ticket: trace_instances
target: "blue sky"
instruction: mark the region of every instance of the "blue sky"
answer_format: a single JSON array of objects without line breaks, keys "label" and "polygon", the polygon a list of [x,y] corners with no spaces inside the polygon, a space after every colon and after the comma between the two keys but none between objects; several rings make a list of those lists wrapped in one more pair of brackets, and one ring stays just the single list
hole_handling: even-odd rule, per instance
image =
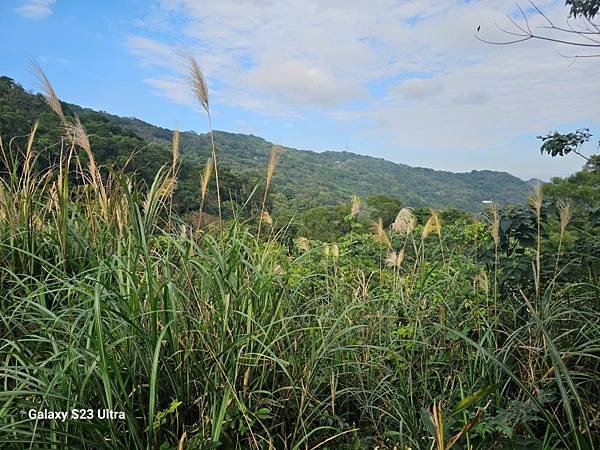
[{"label": "blue sky", "polygon": [[[590,59],[575,62],[558,56],[556,46],[538,42],[502,47],[485,45],[472,36],[479,24],[486,38],[502,38],[493,24],[505,24],[507,13],[515,13],[512,0],[461,2],[447,0],[297,1],[242,0],[234,1],[157,0],[149,1],[3,0],[0,5],[1,74],[11,76],[29,90],[38,90],[27,58],[34,58],[41,64],[62,100],[125,116],[134,116],[160,126],[205,132],[207,120],[189,94],[183,57],[186,50],[193,51],[207,75],[215,128],[233,132],[251,133],[283,145],[312,150],[349,150],[415,166],[458,171],[477,169],[505,170],[523,178],[561,176],[579,169],[582,162],[576,156],[558,160],[540,156],[537,135],[557,129],[565,132],[585,125],[598,135],[600,104],[596,99],[598,61]],[[562,2],[542,1],[537,4],[558,21],[567,15]],[[531,17],[533,27],[540,24]]]}]

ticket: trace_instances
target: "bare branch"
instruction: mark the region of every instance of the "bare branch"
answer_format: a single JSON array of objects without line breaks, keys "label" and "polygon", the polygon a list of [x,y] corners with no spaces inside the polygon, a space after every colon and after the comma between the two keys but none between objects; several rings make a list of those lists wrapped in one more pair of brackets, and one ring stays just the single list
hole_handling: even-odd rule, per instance
[{"label": "bare branch", "polygon": [[533,2],[533,1],[530,0],[530,3],[537,12],[546,20],[550,27],[555,27],[553,23]]},{"label": "bare branch", "polygon": [[[593,49],[594,48],[600,48],[600,26],[587,17],[585,25],[574,25],[567,18],[567,26],[557,26],[533,1],[529,0],[534,13],[540,16],[543,20],[545,24],[537,27],[535,32],[532,28],[527,14],[519,4],[516,4],[522,20],[515,19],[508,13],[507,17],[512,29],[502,27],[497,24],[494,25],[506,35],[513,37],[506,40],[497,41],[484,38],[476,33],[475,38],[484,43],[495,45],[510,45],[531,40],[540,40],[568,46]],[[578,57],[589,58],[599,56],[594,54],[592,55],[577,55]]]},{"label": "bare branch", "polygon": [[475,35],[475,38],[484,43],[494,45],[509,45],[517,43],[526,41],[532,39],[532,37],[526,37],[524,38],[511,41],[505,41],[501,42],[489,41],[479,37],[479,36]]},{"label": "bare branch", "polygon": [[[517,4],[518,7],[524,20],[528,30],[529,34],[532,34],[531,28],[530,28],[528,20],[526,15],[520,6],[520,5]],[[514,21],[513,22],[514,24]]]}]

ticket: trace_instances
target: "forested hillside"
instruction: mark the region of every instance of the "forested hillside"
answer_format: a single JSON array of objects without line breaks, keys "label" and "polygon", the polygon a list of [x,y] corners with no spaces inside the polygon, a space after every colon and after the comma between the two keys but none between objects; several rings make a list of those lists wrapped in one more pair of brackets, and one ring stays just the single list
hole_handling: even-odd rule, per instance
[{"label": "forested hillside", "polygon": [[[415,168],[381,159],[344,152],[316,152],[284,148],[274,178],[271,198],[273,214],[292,211],[303,211],[320,206],[333,206],[356,195],[367,197],[384,194],[394,197],[406,206],[429,206],[441,208],[458,208],[473,211],[481,210],[481,200],[492,200],[499,204],[521,202],[531,190],[527,183],[507,173],[490,171],[473,171],[469,173],[453,173],[422,168]],[[152,125],[134,118],[124,118],[70,104],[63,104],[65,111],[77,114],[88,131],[98,159],[103,164],[114,162],[123,165],[135,151],[137,157],[128,162],[128,168],[140,173],[147,182],[160,166],[169,160],[172,131]],[[223,172],[223,196],[237,198],[249,195],[253,187],[263,176],[273,144],[259,137],[215,131],[215,140]],[[0,80],[0,135],[5,136],[27,135],[35,118],[40,118],[40,141],[51,147],[59,140],[60,132],[58,120],[51,114],[41,95],[31,95],[9,78],[3,76]],[[179,208],[191,210],[198,207],[197,190],[200,172],[210,152],[208,135],[188,131],[181,133],[181,145],[183,161],[176,198]]]}]

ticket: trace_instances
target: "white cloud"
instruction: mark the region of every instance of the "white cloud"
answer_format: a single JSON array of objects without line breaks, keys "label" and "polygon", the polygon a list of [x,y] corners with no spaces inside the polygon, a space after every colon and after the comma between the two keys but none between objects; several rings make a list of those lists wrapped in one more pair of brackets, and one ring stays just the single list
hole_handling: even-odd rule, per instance
[{"label": "white cloud", "polygon": [[404,100],[419,100],[433,97],[440,94],[443,91],[444,87],[443,83],[439,80],[435,79],[425,79],[411,78],[397,85],[392,90],[392,94],[401,96]]},{"label": "white cloud", "polygon": [[[148,27],[144,31],[149,37],[131,36],[127,44],[143,62],[155,66],[159,74],[148,83],[176,102],[186,100],[168,79],[177,80],[182,76],[181,65],[173,62],[177,46],[169,43],[181,42],[194,50],[206,72],[217,102],[269,115],[316,117],[321,114],[348,124],[349,132],[372,136],[403,148],[480,149],[500,145],[522,134],[539,134],[564,124],[591,121],[600,116],[600,103],[596,101],[596,74],[600,66],[600,58],[572,63],[556,54],[557,45],[546,42],[527,42],[519,45],[493,46],[475,40],[476,27],[481,26],[481,35],[493,40],[507,38],[494,24],[507,24],[506,13],[515,13],[514,0],[482,0],[474,2],[457,2],[450,0],[419,0],[398,2],[393,0],[335,0],[324,2],[317,0],[243,0],[236,2],[213,0],[164,0],[152,12],[152,23],[160,23],[159,30]],[[568,12],[562,1],[540,0],[537,4],[560,24]],[[540,17],[531,17],[531,27],[541,26]]]},{"label": "white cloud", "polygon": [[180,58],[178,58],[178,53],[170,46],[145,37],[137,36],[128,36],[126,39],[126,44],[132,53],[145,63],[145,64],[168,68],[181,64]]},{"label": "white cloud", "polygon": [[264,62],[248,71],[245,77],[246,82],[260,91],[267,91],[284,100],[291,100],[299,104],[310,105],[335,105],[356,97],[361,97],[365,96],[365,90],[355,81],[338,79],[324,68],[313,66],[307,62],[289,60],[291,61],[282,61]]},{"label": "white cloud", "polygon": [[195,102],[187,85],[185,79],[168,77],[161,77],[159,78],[148,78],[141,80],[147,85],[151,86],[153,92],[158,95],[180,104],[193,105]]},{"label": "white cloud", "polygon": [[55,0],[31,0],[24,3],[24,4],[17,8],[18,12],[25,17],[33,19],[42,19],[52,15],[53,11],[52,11],[51,7],[55,2]]}]

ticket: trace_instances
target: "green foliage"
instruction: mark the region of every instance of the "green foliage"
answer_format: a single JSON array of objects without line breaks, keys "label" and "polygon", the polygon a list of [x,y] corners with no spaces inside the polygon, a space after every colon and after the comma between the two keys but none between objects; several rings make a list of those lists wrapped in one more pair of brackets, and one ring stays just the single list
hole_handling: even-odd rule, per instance
[{"label": "green foliage", "polygon": [[487,386],[462,399],[454,405],[450,414],[455,415],[469,408],[476,403],[488,397],[492,393],[502,386],[500,382],[498,384]]},{"label": "green foliage", "polygon": [[[188,449],[335,448],[599,448],[600,370],[600,244],[595,197],[575,210],[573,222],[563,224],[554,198],[543,203],[539,219],[528,205],[500,209],[498,253],[489,226],[458,210],[414,209],[417,224],[398,234],[386,225],[404,197],[373,196],[354,208],[341,197],[288,216],[291,223],[266,226],[260,240],[253,232],[255,207],[239,205],[240,197],[228,196],[228,210],[235,219],[212,226],[184,219],[173,207],[168,146],[154,142],[134,170],[117,158],[103,169],[109,203],[74,160],[84,155],[49,154],[57,127],[48,116],[30,154],[9,143],[0,188],[0,446],[9,448]],[[101,114],[78,109],[105,164],[115,155],[124,156],[146,141],[145,132],[169,135],[149,126],[133,132]],[[125,420],[29,420],[27,410],[56,410],[109,408],[125,413]],[[243,179],[260,188],[260,179],[233,169],[222,171],[244,202]],[[201,160],[190,150],[176,182],[180,190]],[[370,220],[381,216],[386,221],[374,236],[369,230]],[[590,181],[587,175],[568,181],[573,190]],[[272,196],[273,205],[285,206],[287,198],[281,191]],[[21,123],[18,114],[8,115],[10,124]]]},{"label": "green foliage", "polygon": [[538,136],[538,139],[541,139],[543,143],[540,150],[542,154],[547,153],[553,157],[558,156],[564,156],[572,152],[578,154],[582,145],[588,141],[592,136],[588,129],[581,129],[571,133],[563,134],[556,132],[543,136]]},{"label": "green foliage", "polygon": [[[284,148],[273,181],[273,194],[279,199],[274,204],[275,215],[286,215],[290,210],[299,212],[320,206],[334,206],[341,202],[348,201],[356,194],[364,198],[386,195],[400,200],[404,206],[450,207],[476,211],[481,210],[481,200],[493,200],[499,204],[523,201],[530,190],[525,182],[508,174],[484,170],[458,174],[413,167],[347,152],[315,152]],[[170,156],[171,130],[154,126],[137,119],[120,117],[63,103],[66,114],[78,114],[91,135],[95,136],[94,148],[102,164],[117,162],[122,163],[134,152],[138,152],[139,159],[131,168],[140,171],[146,181]],[[29,94],[7,77],[1,77],[0,82],[0,136],[27,135],[35,117],[41,119],[40,137],[47,146],[54,145],[60,137],[57,120],[48,111],[42,97]],[[235,198],[244,198],[240,191],[264,178],[272,144],[256,136],[228,133],[216,131],[214,135],[220,164],[241,179],[245,187],[229,184],[221,187],[222,197],[232,191]],[[210,139],[208,134],[199,134],[190,131],[181,133],[182,165],[190,165],[188,169],[181,168],[188,176],[180,176],[180,191],[176,203],[184,211],[188,205],[197,205],[196,195],[190,195],[198,187],[199,171],[210,154]],[[384,214],[391,215],[389,199],[381,205]]]},{"label": "green foliage", "polygon": [[343,220],[347,213],[348,209],[343,206],[333,208],[329,208],[324,206],[320,206],[308,210],[304,212],[299,220],[301,224],[299,231],[300,235],[313,236],[318,239],[326,241],[335,240],[350,229]]},{"label": "green foliage", "polygon": [[401,202],[398,199],[388,195],[375,195],[377,196],[368,197],[366,200],[367,213],[370,220],[376,220],[381,217],[385,227],[389,227],[394,220],[397,214],[400,210],[402,206]]},{"label": "green foliage", "polygon": [[589,20],[591,20],[597,15],[600,8],[600,1],[596,0],[566,0],[565,4],[571,7],[570,14],[573,17],[577,18],[578,16],[582,16]]},{"label": "green foliage", "polygon": [[[547,183],[543,186],[544,194],[557,200],[560,199],[567,200],[575,206],[584,210],[600,204],[600,170],[594,165],[589,163],[584,166],[584,169],[566,178],[553,178],[551,183]],[[593,155],[591,161],[596,161],[599,155]]]},{"label": "green foliage", "polygon": [[155,430],[159,428],[166,422],[168,418],[176,412],[178,407],[183,403],[175,400],[171,402],[168,408],[157,412],[155,419],[152,424],[152,429]]},{"label": "green foliage", "polygon": [[[172,131],[165,133],[163,142],[150,141],[143,138],[136,131],[121,124],[114,116],[73,105],[62,103],[63,109],[67,116],[77,114],[86,130],[98,164],[118,170],[123,169],[128,173],[135,173],[137,182],[149,187],[160,167],[171,162],[172,158],[171,145]],[[40,153],[37,163],[39,171],[52,166],[60,156],[61,150],[60,142],[63,132],[59,121],[50,110],[42,96],[29,94],[7,77],[0,77],[0,137],[13,136],[18,138],[15,143],[23,148],[35,119],[39,118],[39,127],[36,135],[35,150]],[[200,173],[207,158],[181,158],[178,170],[178,181],[172,206],[176,212],[183,214],[197,210],[200,205],[199,187],[200,183]],[[224,202],[242,203],[248,199],[256,184],[256,180],[225,167],[220,172],[220,185],[221,197]],[[214,179],[209,188],[205,211],[212,214],[217,212],[215,183]],[[246,216],[261,207],[257,196],[251,198],[245,211],[240,211]],[[79,157],[85,166],[87,158],[83,151]],[[231,218],[233,214],[231,207],[226,218]],[[3,164],[0,160],[0,171]]]}]

